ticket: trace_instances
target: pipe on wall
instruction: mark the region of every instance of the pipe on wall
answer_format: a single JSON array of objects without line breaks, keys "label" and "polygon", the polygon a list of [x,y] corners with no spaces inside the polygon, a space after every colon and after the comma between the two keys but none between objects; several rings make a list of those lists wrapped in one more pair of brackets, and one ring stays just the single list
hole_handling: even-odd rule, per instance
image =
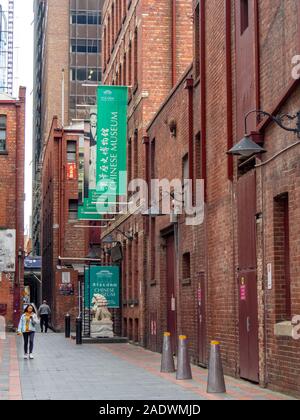
[{"label": "pipe on wall", "polygon": [[[226,85],[227,107],[227,113],[226,111],[227,119],[227,149],[230,150],[233,146],[233,104],[232,79],[232,62],[231,51],[232,53],[231,44],[231,22],[232,24],[231,15],[231,0],[225,0],[225,11],[226,33]],[[228,179],[233,182],[233,156],[228,155]]]},{"label": "pipe on wall", "polygon": [[172,11],[172,30],[171,41],[172,61],[172,87],[176,86],[177,74],[176,67],[177,63],[176,56],[177,45],[176,34],[176,27],[177,21],[176,17],[177,9],[176,4],[176,0],[172,0],[172,5],[171,3]]}]

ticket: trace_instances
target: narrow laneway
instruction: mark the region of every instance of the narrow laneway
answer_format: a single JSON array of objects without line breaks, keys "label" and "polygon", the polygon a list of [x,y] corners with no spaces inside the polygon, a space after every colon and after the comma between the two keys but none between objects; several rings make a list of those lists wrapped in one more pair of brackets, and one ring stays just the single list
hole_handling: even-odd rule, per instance
[{"label": "narrow laneway", "polygon": [[0,356],[1,360],[0,375],[0,399],[71,400],[193,400],[218,399],[242,399],[247,400],[262,399],[277,400],[290,398],[283,395],[264,390],[251,384],[226,377],[228,391],[227,395],[216,396],[205,394],[207,371],[193,366],[193,381],[177,382],[174,374],[166,375],[160,373],[160,355],[128,344],[106,345],[92,345],[76,346],[74,342],[65,339],[63,335],[51,333],[47,335],[37,334],[35,359],[31,361],[22,359],[22,340],[10,334],[6,340],[0,342]]}]

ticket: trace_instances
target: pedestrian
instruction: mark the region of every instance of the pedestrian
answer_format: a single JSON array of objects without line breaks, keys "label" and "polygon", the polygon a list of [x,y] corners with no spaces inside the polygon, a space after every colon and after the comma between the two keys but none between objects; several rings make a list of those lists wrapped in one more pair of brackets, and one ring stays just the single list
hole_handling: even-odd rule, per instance
[{"label": "pedestrian", "polygon": [[[34,359],[33,355],[34,339],[36,330],[36,326],[39,321],[34,308],[32,305],[28,305],[25,309],[23,315],[21,316],[17,332],[19,335],[23,335],[24,343],[24,358],[27,359]],[[29,354],[28,351],[28,345],[29,347]]]},{"label": "pedestrian", "polygon": [[48,330],[49,318],[50,313],[51,315],[51,310],[46,300],[44,300],[38,311],[41,321],[41,330],[42,334],[45,326],[45,332],[46,334]]}]

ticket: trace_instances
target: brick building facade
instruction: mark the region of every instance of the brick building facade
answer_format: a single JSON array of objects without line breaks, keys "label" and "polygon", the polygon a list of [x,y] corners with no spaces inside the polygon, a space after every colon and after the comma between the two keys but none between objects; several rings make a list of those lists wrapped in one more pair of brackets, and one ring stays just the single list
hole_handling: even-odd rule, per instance
[{"label": "brick building facade", "polygon": [[32,223],[33,251],[36,256],[40,252],[41,174],[41,161],[44,145],[47,140],[53,116],[57,115],[60,124],[64,126],[89,117],[86,105],[95,105],[96,96],[95,91],[95,83],[100,82],[102,73],[101,64],[101,25],[103,0],[34,0],[34,65],[35,69],[34,80],[33,159],[33,219]]},{"label": "brick building facade", "polygon": [[[43,265],[42,269],[43,289],[43,298],[47,299],[52,309],[52,324],[58,331],[64,328],[64,317],[68,312],[74,319],[78,314],[79,307],[78,300],[79,280],[83,280],[84,260],[89,251],[90,237],[90,230],[83,226],[87,223],[77,221],[78,183],[78,157],[79,150],[78,145],[80,137],[84,135],[84,127],[73,127],[62,129],[58,124],[58,119],[54,117],[43,157],[42,186],[42,251]],[[65,289],[71,287],[71,294]]]},{"label": "brick building facade", "polygon": [[[300,313],[298,267],[299,259],[298,220],[299,143],[293,134],[283,130],[270,119],[251,114],[248,119],[247,131],[266,149],[266,154],[245,160],[234,158],[226,152],[244,136],[244,119],[248,111],[262,109],[272,114],[295,114],[299,109],[299,81],[292,78],[292,59],[300,50],[300,6],[298,0],[267,2],[263,0],[232,1],[148,1],[144,0],[120,1],[106,0],[103,11],[103,78],[105,85],[129,85],[127,154],[129,179],[204,179],[204,221],[196,226],[187,226],[185,214],[172,219],[168,216],[119,215],[100,236],[104,240],[110,235],[123,245],[122,280],[122,335],[154,351],[161,351],[163,331],[171,330],[176,347],[176,335],[188,334],[193,362],[207,367],[210,340],[220,340],[225,372],[273,389],[300,396],[300,375],[299,342],[292,337],[292,317]],[[62,267],[68,265],[68,258],[82,258],[84,249],[88,252],[89,239],[84,228],[76,230],[68,220],[70,200],[77,200],[76,185],[68,180],[60,191],[63,178],[66,141],[71,139],[71,132],[59,129],[54,119],[44,158],[43,181],[43,257],[48,260],[52,271],[44,274],[56,295],[55,311],[62,316],[64,312],[76,307],[76,298],[59,295]],[[75,241],[80,247],[76,255]],[[291,126],[295,121],[284,120]]]},{"label": "brick building facade", "polygon": [[[1,316],[5,316],[7,327],[11,327],[17,325],[22,303],[23,282],[24,234],[24,177],[25,123],[25,111],[26,89],[22,87],[19,90],[19,99],[15,99],[5,94],[0,94],[0,118],[1,122],[0,157],[0,191],[1,197],[0,220],[0,231],[10,230],[15,231],[16,236],[15,247],[15,253],[12,257],[15,263],[15,271],[7,273],[5,272],[0,273],[0,300]],[[3,254],[3,242],[1,245],[1,265],[5,256],[5,246]]]},{"label": "brick building facade", "polygon": [[[150,220],[149,251],[150,259],[147,272],[147,290],[149,326],[147,343],[151,349],[160,351],[162,334],[170,321],[175,333],[189,335],[192,358],[195,362],[206,365],[210,340],[221,341],[224,367],[227,374],[253,381],[265,386],[299,396],[299,351],[300,341],[293,338],[292,318],[299,314],[298,243],[298,208],[299,144],[295,134],[284,131],[269,118],[250,114],[248,121],[248,133],[267,150],[266,154],[246,160],[233,158],[226,152],[244,136],[244,117],[249,111],[261,109],[273,115],[298,113],[299,107],[299,81],[292,78],[292,57],[299,54],[300,20],[300,6],[298,1],[279,1],[271,5],[263,1],[223,2],[199,0],[193,2],[194,16],[194,66],[167,98],[148,128],[151,175],[172,179],[180,175],[184,160],[192,162],[190,175],[203,178],[205,182],[205,217],[203,225],[196,228],[183,226],[182,215],[172,229],[167,218],[157,217]],[[168,252],[173,255],[175,273],[176,317],[172,322],[168,300]],[[188,110],[188,96],[183,87],[193,77],[193,95],[194,111],[191,119]],[[167,124],[170,118],[175,121],[177,138],[171,139]],[[190,134],[186,124],[192,119],[193,145],[189,148]],[[296,124],[285,119],[284,124],[290,127]],[[175,234],[175,259],[174,254],[174,230]],[[168,154],[168,166],[164,158]],[[179,246],[176,250],[176,235]]]},{"label": "brick building facade", "polygon": [[[145,0],[123,1],[110,1],[104,3],[103,14],[103,83],[129,86],[128,121],[128,181],[139,178],[145,179],[147,168],[146,160],[147,140],[146,128],[160,105],[190,64],[192,57],[192,50],[185,47],[192,44],[192,13],[190,1],[169,2],[165,0],[151,1]],[[149,323],[146,296],[146,284],[148,253],[147,235],[148,223],[142,216],[133,216],[123,215],[104,232],[102,238],[112,233],[116,239],[123,243],[124,256],[122,277],[123,281],[123,335],[136,342],[146,346]],[[124,239],[120,231],[128,237],[132,236],[133,240]],[[155,49],[155,59],[153,59],[153,49]]]},{"label": "brick building facade", "polygon": [[[163,331],[170,331],[174,340],[174,349],[176,345],[176,337],[181,334],[189,336],[192,361],[206,366],[205,324],[200,322],[205,303],[204,288],[204,275],[205,271],[203,243],[200,239],[204,237],[203,225],[190,226],[187,213],[175,217],[168,215],[149,218],[149,230],[147,278],[147,306],[149,318],[147,344],[151,350],[161,351]],[[149,146],[148,151],[149,172],[151,179],[165,180],[179,180],[184,186],[184,180],[201,178],[200,151],[200,139],[198,135],[194,136],[193,110],[194,106],[194,93],[193,68],[189,67],[185,74],[164,102],[156,116],[147,129]],[[180,190],[173,193],[175,203],[183,200]],[[166,166],[166,156],[168,156],[168,163]],[[175,183],[170,190],[174,189]],[[194,165],[190,160],[194,160]]]}]

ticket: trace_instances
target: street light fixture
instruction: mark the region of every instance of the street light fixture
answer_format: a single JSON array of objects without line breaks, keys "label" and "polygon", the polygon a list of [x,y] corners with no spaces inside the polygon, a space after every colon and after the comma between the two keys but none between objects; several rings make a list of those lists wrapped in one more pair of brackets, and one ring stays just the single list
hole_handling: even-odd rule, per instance
[{"label": "street light fixture", "polygon": [[[229,155],[238,156],[246,158],[266,152],[267,151],[253,141],[251,135],[248,134],[247,123],[248,118],[251,114],[256,113],[257,115],[266,116],[268,117],[280,127],[286,131],[292,132],[297,134],[298,138],[300,138],[300,111],[293,115],[287,114],[282,115],[276,117],[267,112],[260,110],[252,110],[246,114],[245,119],[245,134],[244,138],[231,149],[227,152]],[[284,125],[284,120],[296,120],[296,127],[294,128],[288,127]]]}]

